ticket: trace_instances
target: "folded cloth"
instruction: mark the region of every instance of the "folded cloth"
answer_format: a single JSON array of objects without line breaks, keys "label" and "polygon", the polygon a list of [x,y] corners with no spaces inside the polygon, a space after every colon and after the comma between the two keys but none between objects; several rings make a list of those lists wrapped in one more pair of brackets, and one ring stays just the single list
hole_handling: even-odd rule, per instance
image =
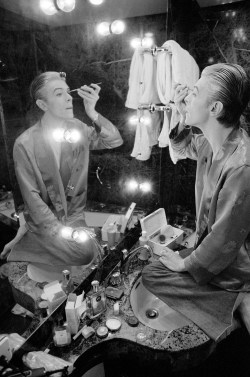
[{"label": "folded cloth", "polygon": [[211,284],[199,285],[195,282],[191,275],[187,272],[180,273],[171,271],[158,260],[145,267],[142,273],[142,281],[144,286],[151,292],[175,310],[186,316],[205,332],[210,338],[216,341],[234,325],[233,320],[233,313],[240,303],[243,294],[236,292],[230,292],[219,288]]}]

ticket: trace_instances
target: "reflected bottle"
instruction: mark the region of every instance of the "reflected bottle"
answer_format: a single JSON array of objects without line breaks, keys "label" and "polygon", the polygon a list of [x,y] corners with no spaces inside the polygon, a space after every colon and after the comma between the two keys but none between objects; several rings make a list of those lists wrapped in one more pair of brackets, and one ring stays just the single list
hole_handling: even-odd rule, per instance
[{"label": "reflected bottle", "polygon": [[71,342],[71,334],[67,325],[67,322],[66,324],[61,316],[58,319],[57,317],[56,323],[53,329],[53,339],[55,346],[59,347],[63,347],[69,345]]},{"label": "reflected bottle", "polygon": [[89,318],[96,318],[102,314],[106,309],[106,299],[105,288],[99,286],[99,282],[97,280],[93,280],[91,284],[92,284],[92,290],[86,295],[87,303],[87,314]]},{"label": "reflected bottle", "polygon": [[63,278],[61,285],[62,289],[66,294],[67,295],[73,291],[74,290],[74,286],[72,278],[69,270],[62,270]]}]

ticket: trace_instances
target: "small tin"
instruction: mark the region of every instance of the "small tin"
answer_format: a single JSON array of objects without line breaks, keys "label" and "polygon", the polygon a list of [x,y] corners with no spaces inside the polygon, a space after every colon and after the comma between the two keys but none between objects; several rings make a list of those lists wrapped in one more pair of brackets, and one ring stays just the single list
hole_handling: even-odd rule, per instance
[{"label": "small tin", "polygon": [[106,338],[108,335],[108,328],[105,326],[99,326],[96,331],[97,336],[102,339]]}]

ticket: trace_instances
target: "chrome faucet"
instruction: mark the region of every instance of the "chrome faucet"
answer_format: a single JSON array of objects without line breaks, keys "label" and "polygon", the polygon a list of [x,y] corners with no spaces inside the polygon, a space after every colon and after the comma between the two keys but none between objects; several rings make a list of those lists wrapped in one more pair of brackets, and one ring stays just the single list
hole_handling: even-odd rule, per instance
[{"label": "chrome faucet", "polygon": [[150,256],[146,256],[148,257],[143,259],[146,260],[153,257],[153,250],[151,246],[147,245],[141,245],[131,251],[125,258],[122,263],[121,270],[124,275],[127,276],[129,272],[130,263],[133,258],[139,253],[141,253],[146,251]]}]

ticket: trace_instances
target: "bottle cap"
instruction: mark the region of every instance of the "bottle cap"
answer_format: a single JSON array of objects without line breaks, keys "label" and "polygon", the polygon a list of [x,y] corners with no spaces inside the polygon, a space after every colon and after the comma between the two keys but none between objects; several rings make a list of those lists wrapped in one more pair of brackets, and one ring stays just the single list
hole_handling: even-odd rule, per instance
[{"label": "bottle cap", "polygon": [[138,326],[139,322],[137,318],[134,316],[130,316],[127,318],[127,322],[129,326],[134,327]]}]

